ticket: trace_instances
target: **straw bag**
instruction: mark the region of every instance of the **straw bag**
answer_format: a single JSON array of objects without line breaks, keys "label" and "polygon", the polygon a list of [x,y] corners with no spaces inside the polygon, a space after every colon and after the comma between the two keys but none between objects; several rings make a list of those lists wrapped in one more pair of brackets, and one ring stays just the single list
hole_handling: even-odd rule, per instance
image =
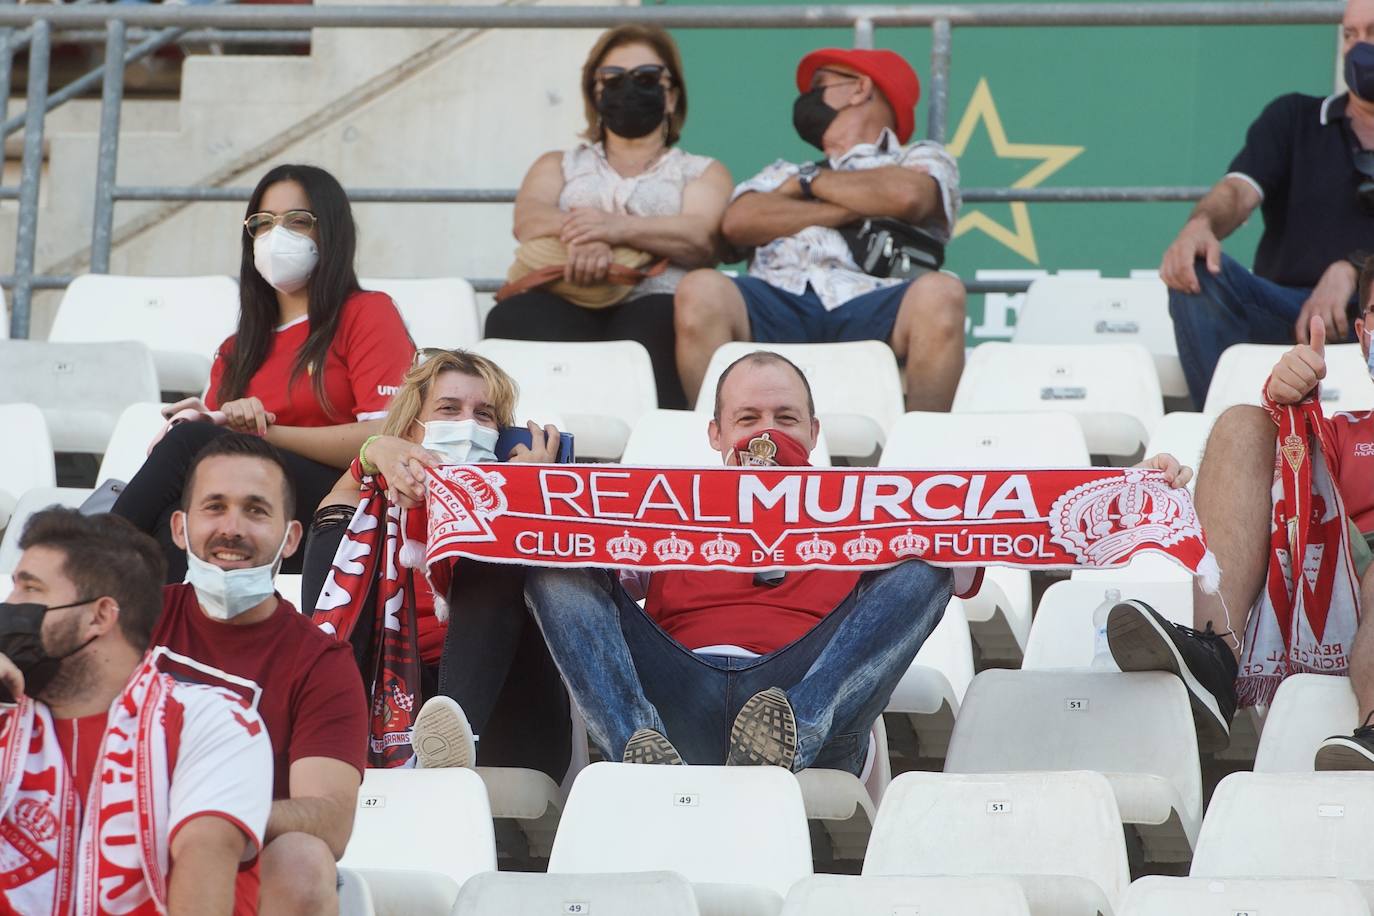
[{"label": "straw bag", "polygon": [[624,246],[612,247],[612,263],[605,281],[595,285],[572,284],[564,279],[567,256],[566,246],[555,236],[534,238],[521,244],[515,254],[515,260],[507,274],[507,282],[495,294],[496,301],[533,289],[542,288],[575,304],[587,308],[598,309],[617,304],[628,296],[632,288],[643,280],[661,274],[669,264],[666,258],[655,260],[652,254]]}]

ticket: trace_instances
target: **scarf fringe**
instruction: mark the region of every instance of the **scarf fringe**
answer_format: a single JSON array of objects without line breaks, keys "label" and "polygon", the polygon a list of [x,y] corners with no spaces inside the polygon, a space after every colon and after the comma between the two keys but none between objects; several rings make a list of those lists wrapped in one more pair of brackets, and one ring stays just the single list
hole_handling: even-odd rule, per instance
[{"label": "scarf fringe", "polygon": [[1209,549],[1204,554],[1197,567],[1197,579],[1199,586],[1204,593],[1211,595],[1219,592],[1221,572],[1218,562],[1214,553]]},{"label": "scarf fringe", "polygon": [[1256,706],[1269,706],[1286,675],[1257,675],[1240,677],[1236,682],[1237,709],[1241,709]]}]

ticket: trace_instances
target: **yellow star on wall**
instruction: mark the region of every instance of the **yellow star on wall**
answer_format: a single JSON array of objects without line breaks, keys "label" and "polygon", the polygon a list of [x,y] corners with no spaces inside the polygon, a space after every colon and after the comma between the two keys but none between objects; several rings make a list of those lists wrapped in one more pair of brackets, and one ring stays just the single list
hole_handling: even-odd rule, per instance
[{"label": "yellow star on wall", "polygon": [[[1039,164],[1013,183],[1012,188],[1034,188],[1084,151],[1084,147],[1063,145],[1015,143],[1009,142],[986,79],[981,77],[953,138],[946,148],[955,158],[962,157],[979,122],[983,122],[997,158],[1041,160]],[[1008,229],[978,209],[965,211],[957,221],[953,234],[954,239],[972,230],[980,230],[1034,264],[1039,260],[1027,204],[1013,201],[1010,205],[1014,229]]]}]

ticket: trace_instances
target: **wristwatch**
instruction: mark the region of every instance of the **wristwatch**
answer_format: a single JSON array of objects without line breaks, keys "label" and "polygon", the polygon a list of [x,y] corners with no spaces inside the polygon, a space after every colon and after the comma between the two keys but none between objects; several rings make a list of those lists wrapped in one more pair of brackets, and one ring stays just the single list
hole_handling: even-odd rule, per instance
[{"label": "wristwatch", "polygon": [[807,162],[800,166],[798,174],[800,190],[804,200],[811,201],[818,200],[812,189],[812,183],[814,179],[820,172],[819,166],[814,162]]}]

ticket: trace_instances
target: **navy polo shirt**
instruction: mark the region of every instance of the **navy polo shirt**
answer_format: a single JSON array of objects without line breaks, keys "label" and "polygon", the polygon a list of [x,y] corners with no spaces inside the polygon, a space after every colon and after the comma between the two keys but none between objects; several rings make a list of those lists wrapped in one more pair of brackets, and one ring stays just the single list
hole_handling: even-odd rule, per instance
[{"label": "navy polo shirt", "polygon": [[1256,275],[1289,287],[1312,288],[1331,264],[1361,250],[1374,250],[1374,217],[1364,214],[1354,194],[1362,177],[1354,166],[1352,150],[1357,141],[1345,120],[1346,93],[1325,99],[1296,93],[1279,97],[1268,105],[1248,130],[1245,145],[1230,165],[1228,176],[1246,179],[1261,192],[1264,230],[1256,251],[1253,268]]}]

